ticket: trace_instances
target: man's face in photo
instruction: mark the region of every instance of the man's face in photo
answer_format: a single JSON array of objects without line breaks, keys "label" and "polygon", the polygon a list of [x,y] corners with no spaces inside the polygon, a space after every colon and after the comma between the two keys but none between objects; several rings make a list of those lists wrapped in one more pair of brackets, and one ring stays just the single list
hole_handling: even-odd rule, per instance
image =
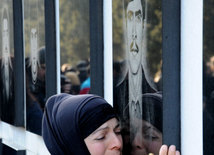
[{"label": "man's face in photo", "polygon": [[142,52],[142,48],[143,30],[143,12],[142,7],[141,0],[134,0],[130,2],[129,3],[127,7],[127,27],[128,53],[130,67],[131,71],[133,74],[137,74],[138,71],[141,63]]}]

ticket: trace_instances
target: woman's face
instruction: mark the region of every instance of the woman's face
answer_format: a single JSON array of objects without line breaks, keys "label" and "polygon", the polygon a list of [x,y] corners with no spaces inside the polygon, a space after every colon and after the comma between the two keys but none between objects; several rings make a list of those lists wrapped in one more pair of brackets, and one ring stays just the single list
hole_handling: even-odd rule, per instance
[{"label": "woman's face", "polygon": [[153,125],[146,121],[143,121],[142,128],[140,128],[141,130],[142,131],[138,130],[136,131],[134,139],[132,142],[132,155],[148,155],[149,153],[153,153],[154,155],[158,155],[160,147],[161,147],[162,143],[162,133],[156,128]]},{"label": "woman's face", "polygon": [[109,120],[102,125],[86,138],[84,140],[89,151],[91,155],[121,155],[122,149],[122,142],[121,129],[119,124],[116,118],[113,118]]}]

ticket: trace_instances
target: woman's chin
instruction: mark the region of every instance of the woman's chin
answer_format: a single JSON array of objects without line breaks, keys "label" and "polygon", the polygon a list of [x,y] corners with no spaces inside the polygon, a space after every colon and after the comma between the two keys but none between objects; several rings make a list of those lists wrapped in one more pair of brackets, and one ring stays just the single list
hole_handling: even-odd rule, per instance
[{"label": "woman's chin", "polygon": [[138,150],[133,150],[131,153],[131,155],[148,155],[145,149],[142,149]]}]

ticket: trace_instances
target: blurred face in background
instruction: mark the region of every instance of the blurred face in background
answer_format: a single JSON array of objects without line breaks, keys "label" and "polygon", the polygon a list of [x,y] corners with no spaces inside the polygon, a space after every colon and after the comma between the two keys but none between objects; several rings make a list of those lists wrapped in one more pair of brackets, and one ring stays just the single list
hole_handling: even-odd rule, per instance
[{"label": "blurred face in background", "polygon": [[[138,119],[137,121],[136,119],[136,130],[134,138],[132,142],[132,155],[147,155],[150,153],[154,153],[152,154],[157,155],[159,154],[159,150],[162,144],[162,133],[156,128],[153,125],[146,121]],[[137,124],[142,124],[142,127],[138,127]],[[142,123],[140,122],[141,120],[142,122]],[[140,123],[137,123],[138,122]]]},{"label": "blurred face in background", "polygon": [[214,72],[214,57],[213,55],[210,59],[210,60],[208,64],[210,68],[210,70],[213,74]]}]

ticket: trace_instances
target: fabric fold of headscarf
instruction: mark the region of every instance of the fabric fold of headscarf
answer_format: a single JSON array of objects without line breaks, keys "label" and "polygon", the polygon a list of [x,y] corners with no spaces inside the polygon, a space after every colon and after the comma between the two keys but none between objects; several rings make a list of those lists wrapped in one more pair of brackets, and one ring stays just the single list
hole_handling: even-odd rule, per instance
[{"label": "fabric fold of headscarf", "polygon": [[88,155],[90,154],[85,144],[84,139],[88,136],[100,126],[107,121],[112,118],[117,117],[111,105],[107,103],[104,99],[98,96],[89,94],[85,95],[80,95],[58,94],[60,95],[55,95],[49,98],[46,104],[45,111],[43,116],[42,129],[42,135],[45,143],[49,151],[53,155]]}]

